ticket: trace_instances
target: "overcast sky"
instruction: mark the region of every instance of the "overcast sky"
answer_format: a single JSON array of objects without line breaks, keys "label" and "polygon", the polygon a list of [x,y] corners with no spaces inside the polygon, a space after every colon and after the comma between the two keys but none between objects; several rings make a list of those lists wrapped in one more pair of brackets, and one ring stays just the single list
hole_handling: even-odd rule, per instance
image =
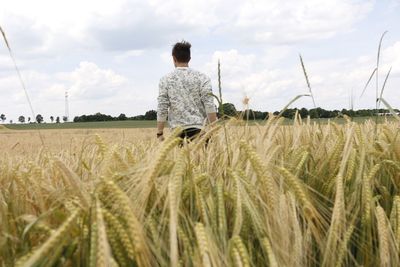
[{"label": "overcast sky", "polygon": [[[308,91],[299,60],[299,52],[303,56],[317,105],[325,109],[348,108],[352,94],[355,108],[374,108],[375,80],[361,99],[360,94],[376,63],[377,48],[382,32],[388,31],[383,41],[379,81],[381,85],[390,66],[392,70],[383,96],[395,107],[400,108],[400,0],[250,0],[167,0],[115,0],[111,1],[93,0],[2,0],[0,12],[0,24],[6,33],[27,88],[35,112],[43,115],[46,121],[51,116],[64,116],[64,91],[69,93],[70,117],[99,112],[114,115],[124,113],[128,116],[142,114],[149,109],[156,109],[159,78],[172,70],[171,49],[175,42],[184,39],[192,43],[192,58],[190,66],[208,74],[213,82],[213,91],[217,92],[217,60],[221,61],[223,101],[234,103],[238,109],[242,109],[242,99],[247,95],[250,99],[250,107],[256,110],[269,111],[279,110],[294,97]],[[7,118],[16,121],[19,115],[31,116],[28,103],[5,45],[0,42],[0,113],[6,114]],[[303,98],[293,106],[313,108],[311,98]]]}]

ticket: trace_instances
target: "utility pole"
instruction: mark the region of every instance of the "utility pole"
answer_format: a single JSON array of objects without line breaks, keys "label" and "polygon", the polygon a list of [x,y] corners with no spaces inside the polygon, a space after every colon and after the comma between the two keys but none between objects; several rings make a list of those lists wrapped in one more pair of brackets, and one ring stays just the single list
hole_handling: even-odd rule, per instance
[{"label": "utility pole", "polygon": [[65,119],[66,117],[65,121],[68,121],[69,117],[69,111],[68,96],[68,91],[65,91]]}]

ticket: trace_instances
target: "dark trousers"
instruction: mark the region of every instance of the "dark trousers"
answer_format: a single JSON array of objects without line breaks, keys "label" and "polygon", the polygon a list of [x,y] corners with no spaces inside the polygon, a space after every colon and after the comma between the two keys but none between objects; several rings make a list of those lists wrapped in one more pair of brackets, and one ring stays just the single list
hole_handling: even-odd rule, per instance
[{"label": "dark trousers", "polygon": [[185,138],[189,141],[191,141],[197,137],[201,131],[201,129],[197,128],[186,128],[188,129],[184,129],[180,135],[180,138],[184,139]]}]

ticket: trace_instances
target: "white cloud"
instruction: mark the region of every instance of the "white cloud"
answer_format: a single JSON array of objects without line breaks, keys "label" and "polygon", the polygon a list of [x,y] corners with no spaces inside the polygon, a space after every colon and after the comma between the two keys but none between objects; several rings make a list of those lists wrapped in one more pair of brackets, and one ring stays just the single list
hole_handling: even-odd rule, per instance
[{"label": "white cloud", "polygon": [[72,84],[67,88],[70,93],[71,97],[90,100],[109,97],[117,93],[119,88],[125,87],[127,83],[127,79],[124,77],[115,73],[115,72],[109,69],[100,69],[96,64],[89,62],[81,62],[78,68],[71,73],[60,75]]},{"label": "white cloud", "polygon": [[306,40],[326,38],[330,37],[341,31],[347,31],[351,29],[353,24],[365,16],[372,8],[373,1],[329,0],[324,1],[312,0],[298,1],[294,0],[284,1],[259,1],[245,1],[241,7],[235,26],[242,30],[250,31],[255,41],[261,42],[284,43],[291,43]]},{"label": "white cloud", "polygon": [[215,26],[221,23],[222,17],[220,11],[225,8],[225,10],[229,1],[210,0],[200,1],[174,0],[170,1],[158,0],[149,0],[150,6],[155,12],[158,16],[168,17],[172,19],[177,21],[182,24],[186,24],[198,27],[198,26],[208,28]]},{"label": "white cloud", "polygon": [[219,60],[223,63],[223,67],[228,66],[224,71],[223,75],[227,78],[234,77],[243,73],[243,71],[251,70],[251,66],[255,63],[256,58],[254,54],[246,54],[248,55],[240,54],[237,50],[233,49],[228,51],[217,51],[213,53],[212,57],[211,62],[206,65],[207,71],[211,72],[215,69],[217,65]]},{"label": "white cloud", "polygon": [[163,52],[160,56],[161,60],[165,63],[168,64],[172,64],[171,53],[172,52]]},{"label": "white cloud", "polygon": [[390,0],[390,5],[388,5],[392,8],[395,8],[399,6],[400,6],[400,0]]},{"label": "white cloud", "polygon": [[390,75],[399,77],[400,75],[400,41],[397,42],[391,46],[383,50],[382,55],[383,59],[382,60],[383,66],[387,69],[388,67],[392,67],[392,71]]},{"label": "white cloud", "polygon": [[275,0],[249,0],[245,1],[215,0],[194,1],[180,0],[163,1],[159,0],[140,1],[136,0],[116,0],[111,3],[105,0],[78,0],[62,1],[40,0],[35,1],[15,0],[7,3],[0,12],[0,19],[14,47],[22,47],[24,51],[42,55],[50,52],[54,54],[63,49],[92,49],[139,50],[147,48],[152,45],[159,46],[186,36],[201,33],[205,34],[230,35],[243,42],[255,42],[280,44],[332,37],[339,32],[351,31],[353,25],[368,14],[375,1],[337,0],[325,0],[322,5],[320,0],[289,0],[285,1]]},{"label": "white cloud", "polygon": [[375,1],[333,0],[327,0],[322,3],[318,0],[305,0],[301,1],[295,0],[279,1],[281,0],[223,1],[212,0],[204,1],[194,1],[174,0],[170,1],[152,0],[150,2],[157,15],[168,17],[183,24],[198,28],[206,29],[210,33],[214,32],[221,34],[231,33],[243,41],[249,41],[267,43],[292,43],[306,40],[327,38],[334,36],[337,32],[350,31],[355,23],[366,16],[372,8]]},{"label": "white cloud", "polygon": [[[258,57],[254,54],[242,54],[236,50],[230,50],[228,51],[218,51],[213,54],[211,60],[204,68],[208,74],[212,77],[214,89],[214,93],[218,90],[217,83],[218,78],[215,70],[219,59],[221,62],[221,77],[223,93],[223,98],[228,102],[232,102],[240,108],[242,99],[246,96],[250,98],[250,106],[259,109],[265,110],[270,104],[264,103],[281,96],[285,97],[289,93],[287,89],[291,88],[291,91],[298,89],[296,82],[289,70],[282,70],[278,68],[266,68],[265,65],[260,69],[258,63],[263,57]],[[274,104],[275,107],[279,105]]]},{"label": "white cloud", "polygon": [[[33,71],[26,71],[22,72],[27,89],[29,95],[36,113],[48,114],[52,111],[62,116],[64,113],[64,96],[66,91],[68,91],[71,104],[75,107],[71,112],[73,116],[86,112],[90,113],[101,112],[118,113],[120,108],[125,108],[125,112],[130,114],[135,112],[136,108],[132,108],[130,112],[125,105],[130,101],[131,105],[137,102],[148,103],[145,98],[135,97],[135,86],[132,85],[127,78],[117,73],[110,69],[103,69],[91,62],[81,62],[77,68],[70,72],[62,72],[51,75],[44,73]],[[0,106],[8,111],[10,117],[16,117],[22,114],[29,114],[28,103],[22,88],[18,79],[12,72],[9,75],[0,77],[0,92],[3,96],[0,100]],[[110,102],[117,105],[110,106]]]},{"label": "white cloud", "polygon": [[11,60],[9,56],[7,55],[1,55],[0,53],[0,72],[4,71],[8,71],[13,68],[13,65]]},{"label": "white cloud", "polygon": [[[232,102],[241,109],[241,101],[245,95],[250,97],[250,108],[273,111],[278,110],[298,94],[309,93],[300,63],[284,69],[275,66],[258,66],[255,62],[262,61],[263,55],[243,54],[236,50],[228,51],[218,51],[214,53],[210,61],[204,68],[213,80],[214,92],[217,92],[217,76],[215,71],[217,60],[221,59],[223,97],[226,102]],[[327,109],[342,108],[347,108],[352,93],[357,108],[370,108],[374,106],[375,88],[371,85],[360,100],[360,96],[364,86],[376,64],[374,56],[368,55],[355,60],[351,58],[345,58],[322,60],[310,60],[304,59],[305,64],[317,105]],[[397,42],[381,51],[382,59],[380,78],[381,87],[388,69],[392,66],[392,73],[385,88],[384,97],[388,96],[393,103],[400,103],[397,90],[400,85],[400,42]],[[313,108],[312,101],[308,98],[303,98],[294,104],[293,106]]]},{"label": "white cloud", "polygon": [[116,56],[115,57],[115,61],[120,63],[121,62],[128,59],[136,57],[138,57],[144,54],[144,50],[129,50],[127,51],[122,53]]}]

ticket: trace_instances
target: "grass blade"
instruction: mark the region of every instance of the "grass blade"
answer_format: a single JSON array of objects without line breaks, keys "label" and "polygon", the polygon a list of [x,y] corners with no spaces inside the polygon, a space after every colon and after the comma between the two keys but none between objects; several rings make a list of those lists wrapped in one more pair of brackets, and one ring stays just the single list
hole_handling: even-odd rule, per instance
[{"label": "grass blade", "polygon": [[309,89],[309,92],[313,102],[314,108],[316,108],[316,105],[314,97],[312,91],[310,83],[308,77],[305,67],[301,54],[299,55],[302,68],[306,81],[308,89]]},{"label": "grass blade", "polygon": [[[8,49],[9,53],[10,56],[12,60],[19,79],[29,105],[31,113],[34,120],[36,117],[36,113],[35,113],[29,96],[24,82],[22,78],[22,76],[18,67],[16,63],[16,61],[10,46],[5,33],[1,26],[0,27],[0,31],[3,37],[5,43]],[[46,147],[45,144],[43,137],[40,131],[40,129],[38,129],[38,133],[43,147]]]},{"label": "grass blade", "polygon": [[[380,40],[377,53],[376,71],[376,98],[378,98],[379,82],[379,68],[380,58],[381,48],[384,36],[385,36],[388,31],[385,31],[382,35],[380,39]],[[376,109],[378,109],[378,101],[376,104]]]},{"label": "grass blade", "polygon": [[308,94],[300,94],[302,95],[298,95],[291,100],[282,110],[279,114],[278,117],[280,117],[287,108],[293,103],[302,97],[307,96],[312,96]]},{"label": "grass blade", "polygon": [[389,110],[390,112],[394,117],[394,118],[400,122],[400,117],[394,110],[388,102],[383,98],[378,98],[377,101],[381,101]]},{"label": "grass blade", "polygon": [[[384,90],[389,76],[391,72],[392,68],[391,66],[385,78],[381,91],[380,95],[380,99],[382,99]],[[379,108],[380,101],[378,102],[378,106]]]},{"label": "grass blade", "polygon": [[377,68],[375,68],[371,74],[365,86],[364,87],[364,88],[361,95],[360,94],[360,98],[362,97],[366,90],[366,89],[371,81],[373,77],[377,70]]}]

